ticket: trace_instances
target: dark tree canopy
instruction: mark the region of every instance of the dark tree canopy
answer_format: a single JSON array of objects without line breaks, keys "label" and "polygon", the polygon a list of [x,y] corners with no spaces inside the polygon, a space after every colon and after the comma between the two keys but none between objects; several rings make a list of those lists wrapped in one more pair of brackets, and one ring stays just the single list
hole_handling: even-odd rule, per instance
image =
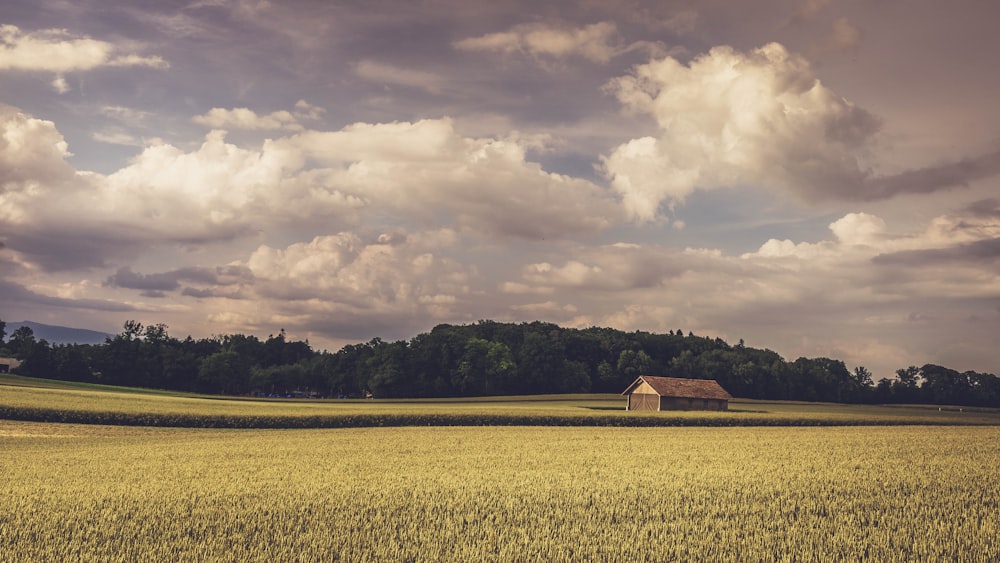
[{"label": "dark tree canopy", "polygon": [[620,392],[639,375],[649,374],[716,380],[735,397],[840,402],[900,402],[1000,407],[1000,378],[990,373],[960,372],[932,364],[901,368],[894,380],[882,379],[875,384],[871,372],[861,365],[851,370],[841,361],[829,358],[798,358],[790,363],[771,350],[748,347],[742,340],[733,347],[721,339],[698,336],[678,330],[663,334],[621,331],[608,328],[567,329],[545,322],[517,323],[482,321],[465,325],[442,324],[407,341],[388,342],[377,338],[332,352],[317,352],[306,342],[289,340],[283,329],[263,340],[252,335],[232,334],[197,340],[173,338],[164,324],[146,325],[129,319],[121,332],[101,345],[55,345],[34,338],[29,327],[18,328],[0,348],[0,353],[23,360],[18,372],[30,376],[207,393],[343,397],[449,397],[553,393]]}]

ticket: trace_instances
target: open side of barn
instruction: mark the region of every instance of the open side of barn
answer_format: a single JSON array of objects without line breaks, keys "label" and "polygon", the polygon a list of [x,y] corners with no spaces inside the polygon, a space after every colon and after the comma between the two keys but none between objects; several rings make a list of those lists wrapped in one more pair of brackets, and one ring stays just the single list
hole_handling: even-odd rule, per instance
[{"label": "open side of barn", "polygon": [[8,358],[4,357],[0,359],[0,373],[9,373],[13,370],[20,366],[21,362],[14,358]]},{"label": "open side of barn", "polygon": [[721,411],[728,410],[728,403],[733,397],[714,380],[709,380],[647,376],[640,376],[621,394],[627,397],[626,410],[656,411],[671,410],[710,410]]}]

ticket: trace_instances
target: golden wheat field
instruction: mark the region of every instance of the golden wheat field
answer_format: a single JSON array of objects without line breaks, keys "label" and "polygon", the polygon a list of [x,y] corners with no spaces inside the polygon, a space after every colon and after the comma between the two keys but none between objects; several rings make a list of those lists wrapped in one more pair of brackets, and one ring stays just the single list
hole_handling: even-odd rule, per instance
[{"label": "golden wheat field", "polygon": [[662,428],[467,427],[252,430],[137,428],[0,421],[0,561],[332,561],[664,561],[757,561],[1000,561],[1000,427]]}]

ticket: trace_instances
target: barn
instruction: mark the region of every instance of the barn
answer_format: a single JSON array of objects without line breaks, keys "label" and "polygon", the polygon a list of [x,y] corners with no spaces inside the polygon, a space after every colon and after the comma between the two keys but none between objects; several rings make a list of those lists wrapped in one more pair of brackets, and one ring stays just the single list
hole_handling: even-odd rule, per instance
[{"label": "barn", "polygon": [[640,376],[621,394],[627,397],[626,410],[645,410],[652,411],[675,410],[728,410],[728,403],[733,397],[714,380],[677,378],[653,376]]},{"label": "barn", "polygon": [[19,360],[12,358],[0,358],[0,373],[8,373],[20,366],[21,362]]}]

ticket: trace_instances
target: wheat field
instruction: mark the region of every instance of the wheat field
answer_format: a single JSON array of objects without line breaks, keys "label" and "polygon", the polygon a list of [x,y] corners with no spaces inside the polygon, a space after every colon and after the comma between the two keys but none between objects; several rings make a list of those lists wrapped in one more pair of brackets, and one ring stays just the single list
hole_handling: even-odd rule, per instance
[{"label": "wheat field", "polygon": [[451,427],[290,430],[244,430],[137,428],[0,421],[0,561],[124,561],[157,560],[208,561],[664,561],[831,561],[1000,561],[1000,427],[672,428]]}]

